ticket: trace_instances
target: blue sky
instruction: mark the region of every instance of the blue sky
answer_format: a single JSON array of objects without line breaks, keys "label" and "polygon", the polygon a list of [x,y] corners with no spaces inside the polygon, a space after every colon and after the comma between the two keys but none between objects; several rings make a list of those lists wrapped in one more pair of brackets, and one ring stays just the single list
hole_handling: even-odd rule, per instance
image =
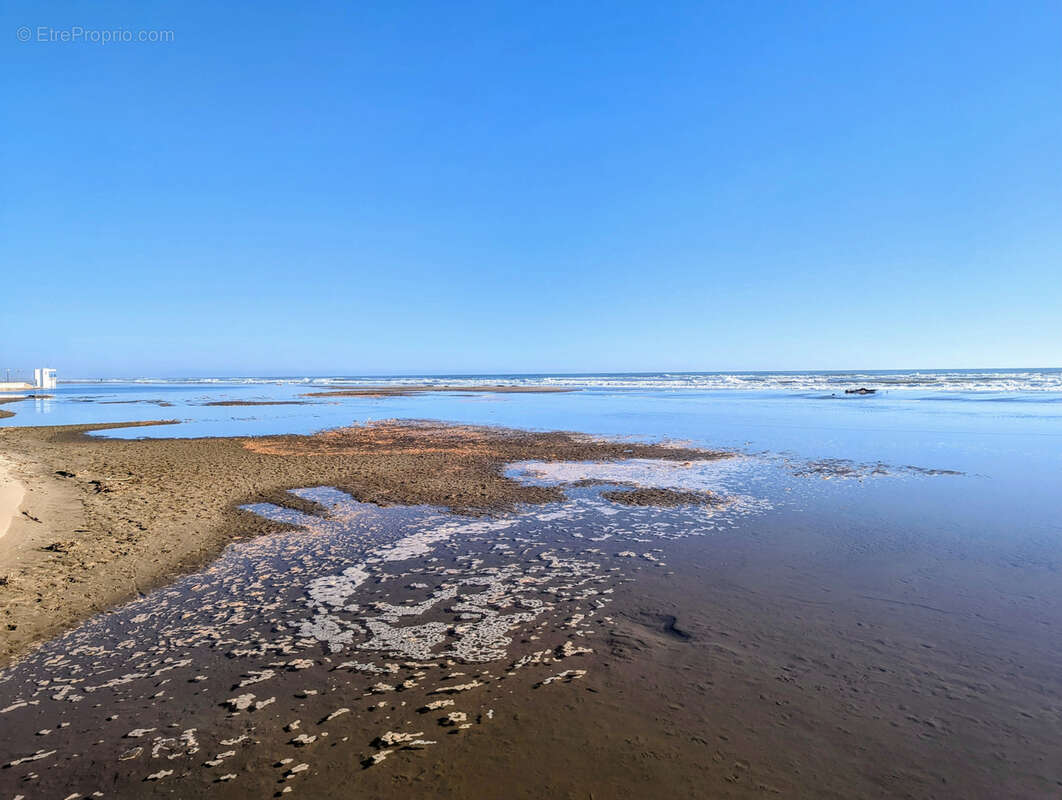
[{"label": "blue sky", "polygon": [[[0,261],[3,265],[0,368],[51,364],[66,376],[1058,366],[1062,359],[1062,5],[1056,2],[409,3],[115,3],[6,3],[0,23],[3,123],[0,127]],[[76,26],[89,30],[171,30],[173,42],[115,43],[36,41]]]}]

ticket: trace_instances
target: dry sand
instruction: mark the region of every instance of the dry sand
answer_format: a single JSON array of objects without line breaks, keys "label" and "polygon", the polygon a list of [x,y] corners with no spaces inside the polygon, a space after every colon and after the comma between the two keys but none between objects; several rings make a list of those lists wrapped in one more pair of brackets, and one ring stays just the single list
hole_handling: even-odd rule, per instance
[{"label": "dry sand", "polygon": [[8,530],[11,523],[18,514],[25,492],[23,485],[15,478],[10,463],[4,458],[0,456],[0,538],[4,537]]}]

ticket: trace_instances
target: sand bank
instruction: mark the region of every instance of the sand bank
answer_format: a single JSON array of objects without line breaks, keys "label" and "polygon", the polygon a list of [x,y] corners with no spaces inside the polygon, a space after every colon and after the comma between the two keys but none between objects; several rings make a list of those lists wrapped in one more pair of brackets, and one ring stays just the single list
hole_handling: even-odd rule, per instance
[{"label": "sand bank", "polygon": [[[17,396],[13,397],[0,397],[0,405],[17,402],[26,399],[26,396]],[[0,407],[0,419],[9,418],[15,416],[14,412]]]},{"label": "sand bank", "polygon": [[288,494],[287,489],[320,485],[336,486],[362,501],[386,505],[434,504],[462,512],[480,513],[560,499],[560,491],[554,487],[524,486],[501,475],[506,464],[514,461],[661,458],[682,460],[723,457],[727,454],[654,445],[610,442],[568,433],[541,433],[425,423],[387,423],[336,430],[310,436],[234,438],[120,440],[89,437],[86,431],[131,426],[123,424],[2,429],[0,450],[26,488],[22,514],[12,522],[9,547],[0,548],[0,663],[100,611],[161,585],[214,559],[228,542],[283,528],[238,509],[242,504],[263,501],[314,511],[314,505]]}]

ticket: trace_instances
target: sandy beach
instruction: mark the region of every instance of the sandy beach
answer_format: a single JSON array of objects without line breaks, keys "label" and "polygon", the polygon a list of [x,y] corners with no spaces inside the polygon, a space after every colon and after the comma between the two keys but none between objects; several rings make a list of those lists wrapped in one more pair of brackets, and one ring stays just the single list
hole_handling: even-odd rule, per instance
[{"label": "sandy beach", "polygon": [[21,483],[14,477],[11,465],[4,458],[0,456],[0,540],[4,537],[14,519],[18,514],[25,492]]},{"label": "sandy beach", "polygon": [[426,423],[386,423],[327,432],[314,436],[111,441],[87,436],[87,431],[121,425],[7,429],[0,430],[0,452],[9,464],[8,472],[24,485],[23,515],[13,515],[10,532],[0,544],[0,593],[5,630],[0,633],[0,663],[94,613],[163,584],[210,561],[231,541],[282,528],[239,510],[239,505],[266,500],[313,510],[285,490],[316,485],[333,485],[364,501],[382,504],[433,504],[460,512],[480,513],[558,499],[557,489],[522,486],[500,475],[505,463],[529,459],[572,460],[648,457],[681,460],[722,457],[726,454],[655,445],[619,444],[566,433],[538,433]]},{"label": "sandy beach", "polygon": [[[581,435],[391,421],[308,436],[108,441],[85,436],[92,426],[4,429],[0,443],[10,473],[26,488],[21,510],[0,545],[3,658],[32,685],[37,662],[71,663],[70,688],[7,695],[8,758],[63,758],[64,771],[32,772],[40,787],[59,794],[104,770],[118,797],[166,796],[168,784],[144,778],[177,768],[184,786],[231,798],[261,797],[293,782],[313,796],[341,798],[334,777],[347,773],[368,796],[449,797],[492,796],[501,785],[511,797],[687,796],[692,797],[1052,797],[1061,784],[1057,665],[1062,646],[1052,631],[1062,618],[1057,574],[1046,566],[1014,570],[1006,542],[954,542],[926,531],[908,542],[893,522],[768,514],[740,527],[719,527],[709,539],[684,538],[698,512],[725,498],[690,491],[610,488],[600,495],[640,530],[683,533],[658,550],[642,534],[610,548],[579,537],[598,537],[607,516],[583,529],[562,520],[570,503],[557,487],[516,482],[502,473],[509,462],[615,462],[639,459],[727,465],[729,453],[597,440]],[[510,509],[521,508],[528,534],[472,536],[444,559],[428,558],[418,572],[380,573],[360,603],[368,608],[415,602],[421,586],[496,560],[536,540],[586,568],[610,584],[606,616],[572,627],[584,614],[555,608],[550,625],[523,635],[516,652],[540,653],[526,678],[519,657],[505,669],[450,660],[395,662],[406,693],[379,695],[371,673],[360,680],[336,669],[343,659],[302,644],[279,660],[246,664],[221,651],[192,649],[180,620],[195,619],[202,601],[179,599],[220,579],[210,619],[239,619],[278,559],[348,542],[334,536],[326,501],[286,489],[331,485],[402,520],[426,503],[451,509],[458,526],[504,525]],[[130,674],[117,702],[74,703],[83,682],[122,675],[122,636],[141,642],[154,669],[194,670],[175,684]],[[151,732],[152,748],[179,748],[169,757],[152,757],[126,730],[177,727],[233,759],[216,770],[188,757],[178,739]],[[376,741],[389,730],[417,733],[436,744],[396,750]],[[846,470],[791,469],[795,481],[859,480]],[[137,600],[69,638],[38,644],[128,600]],[[471,687],[453,709],[424,712],[454,684]],[[244,692],[271,707],[218,714]],[[958,472],[916,470],[914,480],[965,480]],[[171,621],[157,630],[134,623],[166,612]],[[595,509],[595,479],[565,490],[586,494]],[[572,583],[555,591],[558,603],[579,596]],[[263,501],[274,511],[264,516],[238,507]],[[255,652],[270,641],[251,638],[239,653]],[[261,563],[245,576],[236,565],[255,557]],[[1035,598],[1035,613],[1017,613],[1027,597]],[[268,689],[239,687],[269,675]],[[199,622],[190,630],[233,635]],[[118,661],[104,668],[108,640]],[[387,763],[364,770],[376,753]],[[43,750],[37,731],[53,731]],[[75,661],[86,647],[93,660]]]},{"label": "sandy beach", "polygon": [[260,3],[191,3],[26,3],[9,14],[4,177],[4,301],[0,322],[0,800],[352,800],[1062,800],[1062,289],[1057,262],[1062,152],[1059,4],[693,3],[616,4]]}]

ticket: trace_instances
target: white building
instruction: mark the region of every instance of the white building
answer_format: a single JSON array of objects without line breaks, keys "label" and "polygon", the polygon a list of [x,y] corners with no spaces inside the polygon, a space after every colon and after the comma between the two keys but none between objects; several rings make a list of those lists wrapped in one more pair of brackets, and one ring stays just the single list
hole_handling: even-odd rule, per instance
[{"label": "white building", "polygon": [[10,381],[10,370],[7,371],[8,380],[4,381],[0,381],[0,392],[21,392],[34,389],[55,389],[57,385],[56,370],[52,368],[38,368],[34,370],[34,378],[33,383],[22,381]]},{"label": "white building", "polygon": [[56,370],[52,368],[38,368],[34,370],[34,388],[43,389],[53,389],[57,387]]}]

